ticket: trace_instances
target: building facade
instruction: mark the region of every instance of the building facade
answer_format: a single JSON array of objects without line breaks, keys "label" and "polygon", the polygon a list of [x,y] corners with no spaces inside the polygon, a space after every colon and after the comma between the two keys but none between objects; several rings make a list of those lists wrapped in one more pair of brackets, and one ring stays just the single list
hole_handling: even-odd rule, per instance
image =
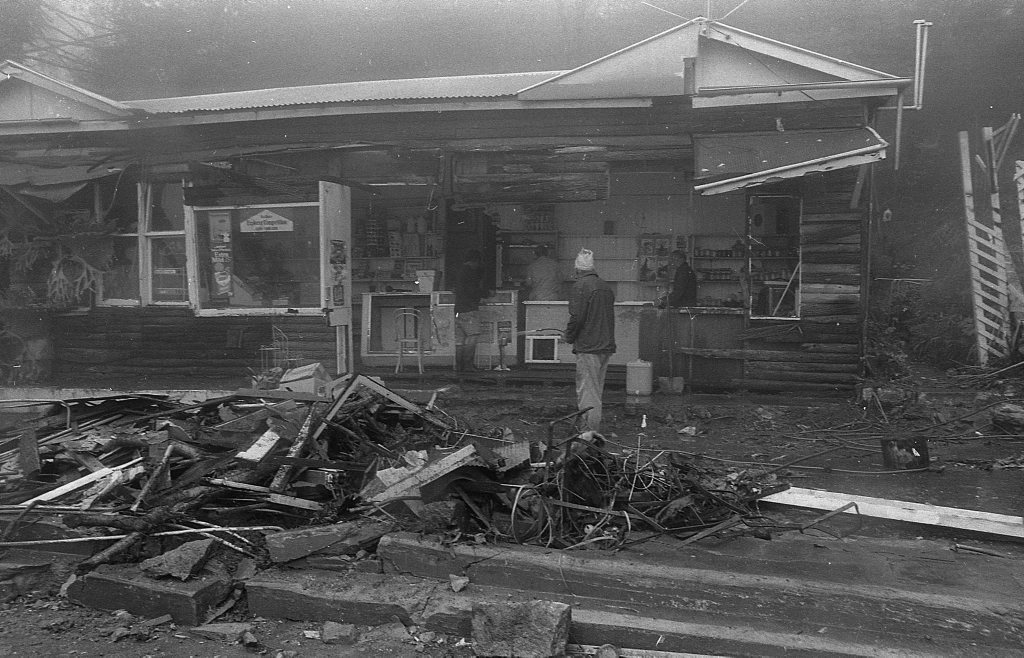
[{"label": "building facade", "polygon": [[[869,259],[866,251],[871,170],[889,147],[873,128],[877,108],[891,103],[910,81],[699,18],[573,70],[359,82],[116,102],[7,61],[0,87],[0,175],[7,262],[1,282],[10,325],[21,341],[44,340],[54,377],[79,372],[240,373],[282,363],[320,361],[338,373],[394,365],[409,336],[427,367],[450,368],[453,356],[452,282],[468,249],[484,253],[488,298],[477,366],[568,373],[574,356],[556,333],[565,326],[573,259],[581,247],[594,250],[598,272],[616,288],[618,367],[640,358],[652,362],[656,375],[710,387],[832,391],[852,388],[860,374]],[[683,252],[698,277],[697,301],[686,308],[659,308],[673,278],[672,252]],[[541,244],[555,261],[561,299],[531,299],[526,270]],[[48,247],[31,262],[24,250],[33,243]]]}]

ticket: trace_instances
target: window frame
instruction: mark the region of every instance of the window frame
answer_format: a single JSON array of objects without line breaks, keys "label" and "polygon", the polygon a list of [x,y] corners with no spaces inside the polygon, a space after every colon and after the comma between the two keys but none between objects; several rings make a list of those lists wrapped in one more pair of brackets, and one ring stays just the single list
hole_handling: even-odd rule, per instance
[{"label": "window frame", "polygon": [[164,230],[154,231],[149,229],[152,222],[154,185],[170,185],[176,183],[183,189],[185,182],[180,179],[138,181],[136,185],[137,211],[137,230],[133,232],[115,233],[112,237],[135,238],[137,265],[139,272],[139,299],[121,298],[103,298],[103,278],[101,277],[97,293],[96,306],[101,307],[163,306],[178,307],[187,307],[191,305],[191,287],[186,285],[186,299],[181,301],[153,300],[152,250],[154,238],[181,237],[185,238],[186,270],[186,279],[188,275],[190,257],[188,250],[187,224],[180,230]]},{"label": "window frame", "polygon": [[[745,219],[747,243],[747,256],[746,261],[749,293],[747,302],[749,319],[757,321],[782,321],[789,322],[800,321],[802,317],[803,258],[802,227],[804,211],[804,198],[802,194],[781,192],[775,193],[757,193],[752,191],[747,194],[745,201]],[[770,198],[781,198],[795,200],[797,208],[797,214],[795,230],[789,236],[795,238],[796,249],[795,264],[796,269],[793,275],[796,279],[797,286],[794,291],[794,315],[788,316],[753,314],[753,306],[754,284],[753,275],[753,262],[760,259],[752,256],[752,249],[753,237],[751,231],[751,220],[750,209],[754,199],[767,199]]]}]

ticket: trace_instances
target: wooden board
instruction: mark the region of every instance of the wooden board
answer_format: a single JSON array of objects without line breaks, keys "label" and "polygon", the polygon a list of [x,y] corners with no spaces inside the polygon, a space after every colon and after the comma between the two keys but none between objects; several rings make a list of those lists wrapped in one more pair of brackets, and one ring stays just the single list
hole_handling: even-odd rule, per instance
[{"label": "wooden board", "polygon": [[763,498],[759,501],[826,511],[838,509],[851,502],[856,504],[856,510],[852,508],[844,512],[851,514],[859,513],[870,517],[938,526],[1018,538],[1024,538],[1024,518],[978,511],[832,492],[828,491],[794,487]]},{"label": "wooden board", "polygon": [[21,506],[25,507],[37,502],[44,502],[54,500],[104,478],[110,474],[130,467],[142,461],[140,457],[121,465],[92,472],[82,477],[19,504]]}]

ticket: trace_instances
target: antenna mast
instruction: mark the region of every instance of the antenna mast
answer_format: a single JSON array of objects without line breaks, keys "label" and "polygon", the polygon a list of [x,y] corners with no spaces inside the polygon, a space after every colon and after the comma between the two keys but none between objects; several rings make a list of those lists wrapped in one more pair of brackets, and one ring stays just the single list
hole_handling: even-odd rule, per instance
[{"label": "antenna mast", "polygon": [[705,10],[704,14],[706,18],[710,20],[713,17],[711,16],[712,10],[712,0],[705,0]]}]

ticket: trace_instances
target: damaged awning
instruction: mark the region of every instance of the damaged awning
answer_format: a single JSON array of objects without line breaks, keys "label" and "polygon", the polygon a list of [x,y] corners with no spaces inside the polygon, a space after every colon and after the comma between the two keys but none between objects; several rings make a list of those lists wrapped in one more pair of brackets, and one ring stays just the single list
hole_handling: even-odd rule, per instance
[{"label": "damaged awning", "polygon": [[107,161],[101,163],[57,165],[49,166],[32,164],[5,163],[0,169],[0,185],[11,187],[35,187],[58,186],[83,183],[105,177],[119,172],[129,165],[129,162],[120,159]]},{"label": "damaged awning", "polygon": [[694,136],[695,179],[728,176],[719,180],[695,185],[694,190],[706,195],[722,193],[805,175],[873,163],[884,158],[888,143],[869,127],[862,128],[746,134],[721,134]]}]

